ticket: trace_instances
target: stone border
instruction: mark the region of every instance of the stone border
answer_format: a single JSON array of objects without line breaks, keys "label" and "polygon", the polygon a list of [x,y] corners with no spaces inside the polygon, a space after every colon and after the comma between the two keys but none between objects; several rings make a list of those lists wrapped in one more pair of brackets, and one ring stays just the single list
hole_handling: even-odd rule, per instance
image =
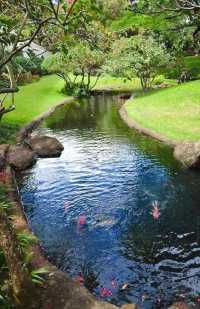
[{"label": "stone border", "polygon": [[158,133],[157,133],[150,129],[144,127],[137,123],[136,121],[129,117],[124,103],[124,104],[119,111],[119,113],[123,121],[127,124],[129,128],[137,130],[138,132],[151,137],[173,148],[175,148],[179,143],[175,141],[163,136]]},{"label": "stone border", "polygon": [[159,141],[172,148],[173,152],[173,156],[175,160],[182,164],[183,168],[197,169],[200,170],[200,141],[192,142],[194,141],[178,141],[172,140],[150,129],[146,128],[139,124],[133,119],[128,116],[128,112],[127,112],[125,104],[127,100],[123,105],[119,111],[119,113],[122,119],[127,125],[129,128],[137,130],[138,132],[151,137]]},{"label": "stone border", "polygon": [[74,97],[70,97],[52,107],[47,111],[43,113],[39,116],[34,119],[29,123],[22,128],[18,133],[16,138],[18,143],[19,142],[20,142],[27,138],[29,134],[31,134],[33,130],[34,130],[41,124],[43,120],[55,112],[57,108],[59,108],[67,104],[69,104],[73,102],[76,98]]}]

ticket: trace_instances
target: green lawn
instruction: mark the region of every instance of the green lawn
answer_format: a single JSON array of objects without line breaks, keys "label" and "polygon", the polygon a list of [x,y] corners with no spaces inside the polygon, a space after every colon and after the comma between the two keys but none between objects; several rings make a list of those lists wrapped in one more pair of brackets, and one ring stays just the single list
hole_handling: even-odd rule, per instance
[{"label": "green lawn", "polygon": [[200,139],[200,80],[198,80],[166,89],[153,91],[144,95],[128,101],[125,106],[129,116],[141,125],[173,140],[180,141],[186,140],[195,141]]},{"label": "green lawn", "polygon": [[5,123],[22,125],[31,121],[35,117],[45,111],[50,107],[64,100],[66,96],[59,92],[63,86],[63,81],[56,76],[52,75],[50,76],[46,76],[42,78],[38,81],[24,86],[20,87],[20,91],[16,95],[16,110],[5,115],[3,118],[2,122]]},{"label": "green lawn", "polygon": [[139,79],[136,78],[131,81],[123,79],[124,78],[116,78],[108,76],[107,76],[100,78],[95,88],[96,89],[100,90],[104,89],[122,92],[130,91],[136,91],[141,90],[141,87]]}]

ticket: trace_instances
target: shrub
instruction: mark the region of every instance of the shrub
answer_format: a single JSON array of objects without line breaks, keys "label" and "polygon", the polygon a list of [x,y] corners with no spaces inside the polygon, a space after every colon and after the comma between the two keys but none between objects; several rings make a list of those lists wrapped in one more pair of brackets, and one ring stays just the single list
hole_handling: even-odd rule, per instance
[{"label": "shrub", "polygon": [[151,87],[156,76],[160,71],[161,69],[169,64],[171,60],[171,58],[164,45],[160,45],[153,37],[137,36],[139,37],[122,38],[118,40],[113,44],[112,51],[105,67],[105,70],[110,73],[115,75],[120,75],[129,79],[131,79],[136,76],[140,79],[143,90],[150,88]]},{"label": "shrub", "polygon": [[20,67],[23,72],[30,72],[34,75],[43,75],[47,73],[47,71],[42,68],[43,57],[38,57],[33,51],[29,50],[26,57],[24,55],[20,55],[15,58],[15,64],[19,67]]},{"label": "shrub", "polygon": [[166,78],[173,79],[179,79],[182,73],[182,72],[186,72],[187,78],[187,80],[195,80],[200,78],[200,57],[198,56],[189,56],[191,57],[187,57],[180,59],[178,59],[175,64],[168,67],[163,71],[163,75],[164,74]]},{"label": "shrub", "polygon": [[154,79],[154,80],[153,84],[156,85],[160,85],[164,83],[165,81],[164,75],[160,75],[158,76]]}]

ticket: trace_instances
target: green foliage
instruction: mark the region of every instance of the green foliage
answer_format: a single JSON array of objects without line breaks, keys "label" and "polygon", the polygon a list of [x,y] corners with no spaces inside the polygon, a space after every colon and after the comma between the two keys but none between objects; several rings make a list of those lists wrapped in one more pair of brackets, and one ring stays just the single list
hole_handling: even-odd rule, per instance
[{"label": "green foliage", "polygon": [[169,28],[173,26],[173,22],[170,20],[165,19],[165,15],[161,14],[154,16],[142,14],[134,13],[132,11],[128,10],[123,12],[122,16],[120,18],[113,21],[110,26],[110,30],[113,31],[123,32],[128,30],[131,29],[137,33],[137,32],[141,33],[148,30],[159,32],[158,31],[166,30],[166,28]]},{"label": "green foliage", "polygon": [[[23,0],[19,1],[7,0],[0,2],[0,30],[1,34],[0,55],[0,67],[1,69],[9,62],[22,50],[36,38],[40,41],[44,41],[46,46],[52,45],[52,38],[56,31],[62,36],[69,28],[69,24],[73,25],[76,20],[77,23],[84,20],[83,8],[88,6],[89,2],[84,0],[74,1],[74,4],[66,1],[60,0],[55,1],[51,0],[39,0],[29,1]],[[45,31],[45,40],[44,37],[43,31]]]},{"label": "green foliage", "polygon": [[99,13],[99,17],[101,20],[105,25],[109,25],[110,22],[114,20],[116,20],[121,17],[121,16],[124,12],[126,10],[129,8],[129,2],[126,0],[96,0],[96,6],[98,9]]},{"label": "green foliage", "polygon": [[1,184],[0,187],[0,203],[4,203],[5,202],[7,189],[4,185]]},{"label": "green foliage", "polygon": [[24,249],[26,249],[29,245],[37,243],[38,241],[37,237],[32,234],[24,233],[20,233],[18,234],[17,235],[17,239],[19,243],[21,248]]},{"label": "green foliage", "polygon": [[159,85],[164,84],[165,80],[164,75],[160,75],[156,76],[153,82],[154,85]]},{"label": "green foliage", "polygon": [[3,252],[0,248],[0,266],[1,268],[4,264],[5,266],[5,259],[3,253]]},{"label": "green foliage", "polygon": [[52,73],[56,73],[60,71],[60,67],[62,64],[62,57],[61,53],[54,53],[56,54],[52,54],[45,58],[42,63],[42,69],[47,70],[48,70],[48,72]]},{"label": "green foliage", "polygon": [[10,124],[0,123],[0,143],[14,143],[16,138],[16,133],[19,129],[19,126],[16,124]]},{"label": "green foliage", "polygon": [[47,268],[43,267],[32,271],[31,274],[31,278],[32,282],[38,285],[42,285],[45,281],[45,275],[49,274],[49,272]]},{"label": "green foliage", "polygon": [[38,57],[37,54],[36,56],[32,50],[29,50],[26,57],[22,55],[21,56],[17,56],[14,61],[17,67],[20,67],[22,72],[30,72],[33,74],[37,74],[41,75],[46,72],[44,71],[43,71],[41,66],[43,59],[42,57]]},{"label": "green foliage", "polygon": [[[8,212],[10,210],[11,206],[10,200],[9,202],[6,196],[7,189],[6,186],[5,186],[1,184],[0,187],[0,211],[3,211]],[[5,174],[6,175],[4,171],[0,172],[2,173],[2,178],[5,178]]]},{"label": "green foliage", "polygon": [[164,75],[165,73],[166,78],[175,79],[177,79],[178,80],[184,71],[187,77],[187,80],[192,80],[199,79],[200,77],[200,57],[198,56],[189,56],[187,57],[182,57],[178,59],[174,65],[171,65],[163,70]]},{"label": "green foliage", "polygon": [[9,309],[11,308],[10,303],[8,297],[8,287],[6,279],[7,279],[8,274],[7,272],[8,270],[5,259],[3,252],[0,247],[0,308]]},{"label": "green foliage", "polygon": [[11,205],[7,202],[0,202],[0,210],[4,210],[5,211],[6,209],[6,212],[9,208],[10,210]]},{"label": "green foliage", "polygon": [[141,83],[143,89],[151,88],[154,79],[161,69],[163,67],[169,64],[171,58],[165,46],[160,44],[150,36],[139,36],[135,37],[127,38],[122,38],[114,42],[110,56],[104,69],[116,75],[120,75],[130,79],[136,76],[140,79]]},{"label": "green foliage", "polygon": [[2,309],[10,309],[12,308],[9,300],[7,296],[7,291],[5,291],[5,287],[3,286],[4,287],[0,287],[0,305]]},{"label": "green foliage", "polygon": [[[111,40],[108,33],[105,30],[99,23],[90,23],[86,29],[78,28],[76,32],[73,36],[68,36],[63,43],[58,52],[45,59],[42,65],[42,68],[47,70],[52,73],[57,73],[65,82],[65,87],[64,91],[69,95],[82,96],[88,95],[95,86],[98,80],[101,67],[105,61],[105,56],[109,48]],[[93,77],[96,76],[95,82],[91,77]]]},{"label": "green foliage", "polygon": [[139,0],[136,7],[140,10],[144,10],[153,13],[158,13],[162,11],[167,11],[177,13],[178,16],[180,12],[181,12],[187,16],[191,13],[194,15],[199,15],[199,11],[194,9],[196,8],[194,7],[198,8],[198,1],[189,0],[184,2],[183,1],[165,0]]},{"label": "green foliage", "polygon": [[[51,72],[57,72],[59,77],[60,77],[65,81],[65,85],[64,92],[69,95],[82,96],[88,95],[91,90],[95,86],[98,79],[98,70],[101,66],[104,60],[104,54],[96,50],[91,50],[87,44],[83,43],[79,43],[72,48],[70,48],[69,52],[65,55],[58,53],[49,57],[43,61],[43,67]],[[97,74],[97,77],[95,82],[92,81],[91,76]]]}]

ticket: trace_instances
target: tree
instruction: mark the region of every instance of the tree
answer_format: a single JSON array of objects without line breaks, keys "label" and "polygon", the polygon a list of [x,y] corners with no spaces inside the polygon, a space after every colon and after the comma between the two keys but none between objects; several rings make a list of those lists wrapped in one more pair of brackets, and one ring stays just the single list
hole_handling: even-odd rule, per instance
[{"label": "tree", "polygon": [[103,23],[104,24],[109,26],[110,22],[119,18],[124,12],[124,11],[128,10],[130,6],[130,2],[127,0],[96,0],[97,13],[98,11],[99,13],[99,17]]},{"label": "tree", "polygon": [[43,68],[51,72],[56,72],[65,82],[65,92],[70,95],[83,96],[88,95],[95,86],[98,80],[99,76],[98,70],[99,70],[103,63],[105,58],[104,54],[98,50],[92,50],[86,43],[80,42],[74,46],[70,47],[67,54],[59,53],[52,55],[48,58],[44,60],[43,64]]},{"label": "tree", "polygon": [[48,71],[56,73],[65,81],[65,92],[71,95],[84,96],[89,94],[96,85],[100,75],[100,70],[105,61],[107,53],[108,53],[112,39],[109,34],[101,23],[94,22],[90,22],[85,28],[77,27],[72,35],[66,36],[62,44],[58,49],[58,52],[45,59],[42,67]]},{"label": "tree", "polygon": [[127,38],[122,38],[114,42],[110,56],[105,67],[105,71],[110,71],[111,73],[123,76],[129,79],[137,76],[140,79],[142,87],[145,90],[151,87],[154,79],[159,72],[161,68],[165,66],[170,63],[171,58],[165,46],[158,43],[153,37],[149,36],[139,36],[135,37]]},{"label": "tree", "polygon": [[[185,12],[191,12],[199,13],[200,11],[200,4],[199,0],[154,0],[142,0],[136,3],[139,3],[139,7],[143,7],[145,6],[153,11],[164,11]],[[137,1],[132,1],[132,3],[136,2]]]},{"label": "tree", "polygon": [[46,30],[49,24],[53,28],[57,27],[65,30],[69,24],[76,16],[71,16],[73,13],[73,8],[78,0],[69,1],[56,0],[58,1],[46,0],[27,0],[17,1],[7,0],[0,4],[0,9],[3,13],[0,18],[1,40],[1,53],[0,70],[20,51],[21,51],[37,38],[41,33],[42,30]]},{"label": "tree", "polygon": [[4,97],[0,102],[0,118],[6,113],[15,109],[14,100],[14,92],[18,90],[16,86],[17,82],[12,73],[12,62],[14,58],[34,41],[37,40],[42,44],[42,40],[45,32],[45,37],[50,36],[52,31],[58,30],[62,32],[66,32],[71,22],[72,22],[82,14],[82,10],[78,11],[75,10],[75,4],[80,0],[67,1],[59,0],[55,1],[51,0],[6,0],[0,2],[0,77],[7,70],[10,82],[10,86],[2,89],[0,89],[0,94],[5,93],[12,93],[12,104],[6,109],[4,105]]},{"label": "tree", "polygon": [[150,14],[156,16],[164,13],[166,19],[176,21],[174,20],[180,21],[180,17],[183,21],[176,24],[176,31],[181,30],[184,26],[184,28],[193,27],[193,36],[194,40],[199,36],[200,30],[200,4],[199,0],[141,0],[136,3],[134,7],[134,11],[139,12],[143,14],[149,15]]}]

